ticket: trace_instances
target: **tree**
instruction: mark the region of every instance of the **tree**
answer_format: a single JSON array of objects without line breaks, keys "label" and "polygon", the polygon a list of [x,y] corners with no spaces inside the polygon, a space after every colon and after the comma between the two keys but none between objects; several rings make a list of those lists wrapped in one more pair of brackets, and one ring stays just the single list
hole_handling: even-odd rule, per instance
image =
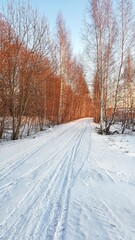
[{"label": "tree", "polygon": [[[119,107],[120,91],[121,85],[123,80],[124,66],[128,51],[129,48],[133,50],[135,32],[133,28],[134,22],[132,11],[133,10],[131,0],[123,0],[119,1],[118,6],[115,2],[115,9],[117,5],[117,19],[115,16],[111,0],[89,0],[89,5],[87,9],[88,14],[88,18],[85,25],[86,27],[87,34],[84,35],[87,46],[87,53],[91,62],[92,66],[94,66],[94,94],[97,94],[95,87],[99,86],[100,104],[100,133],[109,133],[110,127],[114,123],[116,116],[117,108]],[[108,112],[111,108],[111,114],[108,119]],[[95,81],[99,83],[95,85]]]},{"label": "tree", "polygon": [[67,29],[61,13],[59,13],[57,17],[56,24],[57,33],[56,40],[57,51],[58,67],[58,73],[60,80],[60,90],[59,109],[58,120],[59,124],[61,122],[64,109],[64,83],[68,84],[69,80],[70,82],[69,75],[69,69],[71,61],[72,56],[71,49],[71,45],[70,41],[69,32]]},{"label": "tree", "polygon": [[72,120],[81,117],[90,116],[91,99],[90,97],[88,88],[85,80],[84,71],[81,65],[72,54],[70,35],[64,22],[61,14],[58,15],[57,22],[57,37],[54,42],[50,37],[48,23],[45,17],[40,18],[36,10],[33,10],[29,4],[26,4],[20,0],[10,1],[6,9],[0,17],[0,25],[1,29],[0,36],[0,137],[2,138],[5,132],[9,133],[9,128],[13,140],[17,139],[25,134],[29,134],[31,130],[35,127],[35,130],[43,130],[46,124],[51,123],[55,124]]},{"label": "tree", "polygon": [[133,80],[135,76],[135,72],[134,70],[133,63],[130,52],[129,52],[125,66],[124,73],[124,80],[122,88],[123,88],[123,92],[122,107],[122,133],[124,133],[125,129],[128,127],[130,127],[130,122],[133,123],[134,115],[135,100],[134,91],[134,87],[135,85]]},{"label": "tree", "polygon": [[[7,24],[7,30],[5,45],[2,49],[5,60],[4,62],[5,66],[3,71],[6,73],[6,80],[8,84],[6,90],[8,94],[8,106],[10,117],[12,120],[12,139],[18,139],[20,129],[23,121],[24,124],[24,116],[27,115],[30,110],[30,106],[32,106],[31,113],[40,101],[35,100],[36,95],[40,92],[39,98],[43,100],[43,94],[44,96],[44,108],[46,108],[46,97],[45,86],[47,78],[54,74],[55,68],[53,52],[53,46],[49,36],[49,31],[48,24],[45,18],[39,18],[38,13],[28,5],[24,4],[20,1],[13,2],[9,2],[6,13],[2,16]],[[41,120],[41,116],[45,119],[46,110],[42,108],[42,111],[38,112],[40,115]],[[32,102],[37,102],[33,107]]]},{"label": "tree", "polygon": [[[87,53],[91,60],[92,58],[92,66],[94,63],[94,74],[96,82],[100,92],[100,132],[103,133],[104,125],[106,114],[106,103],[108,91],[109,72],[112,65],[113,53],[113,46],[115,42],[115,37],[116,31],[115,24],[115,20],[113,20],[112,11],[112,5],[111,0],[99,0],[101,1],[93,0],[89,0],[89,5],[87,9],[88,15],[88,19],[85,24],[86,30],[87,33],[84,35],[87,46]],[[94,83],[95,85],[95,80]]]}]

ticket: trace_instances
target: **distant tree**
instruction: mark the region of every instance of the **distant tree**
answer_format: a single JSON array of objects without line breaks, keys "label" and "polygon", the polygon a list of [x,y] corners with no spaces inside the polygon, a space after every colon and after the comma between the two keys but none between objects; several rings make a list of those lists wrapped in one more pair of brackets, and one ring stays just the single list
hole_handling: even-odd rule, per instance
[{"label": "distant tree", "polygon": [[135,72],[134,68],[133,63],[130,52],[129,53],[127,59],[127,61],[125,65],[124,74],[124,79],[122,93],[123,91],[122,102],[122,133],[124,133],[125,129],[129,127],[130,127],[131,123],[132,123],[135,116],[134,110],[135,108],[135,95],[134,97],[135,84],[133,80],[134,80],[135,76]]},{"label": "distant tree", "polygon": [[97,73],[94,79],[93,86],[93,95],[94,109],[94,119],[96,123],[99,123],[100,121],[100,94],[99,83]]}]

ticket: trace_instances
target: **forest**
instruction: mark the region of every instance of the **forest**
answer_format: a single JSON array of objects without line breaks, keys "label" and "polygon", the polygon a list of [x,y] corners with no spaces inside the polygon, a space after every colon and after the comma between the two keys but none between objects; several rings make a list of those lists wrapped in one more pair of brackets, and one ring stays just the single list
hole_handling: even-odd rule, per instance
[{"label": "forest", "polygon": [[33,131],[41,131],[48,125],[53,125],[92,115],[91,110],[92,101],[86,81],[82,63],[73,55],[69,30],[67,29],[61,13],[59,13],[57,19],[56,18],[55,36],[52,37],[49,29],[49,24],[44,16],[40,17],[37,12],[29,4],[25,4],[21,1],[11,2],[8,5],[6,12],[0,14],[0,138],[9,138],[15,140],[25,135],[29,135]]},{"label": "forest", "polygon": [[[37,11],[30,6],[32,5],[19,1],[9,1],[7,8],[0,13],[0,139],[10,139],[14,140],[38,131],[42,131],[48,126],[58,124],[85,117],[93,117],[96,123],[100,124],[99,133],[109,134],[111,126],[118,121],[121,125],[121,131],[123,134],[126,128],[131,128],[134,132],[135,118],[135,64],[134,60],[135,42],[135,25],[134,6],[131,0],[122,0],[118,1],[104,0],[97,1],[93,0],[88,0],[85,16],[82,37],[84,44],[84,57],[74,56],[70,32],[61,13],[58,13],[54,33],[52,34],[49,27],[49,23],[45,16],[40,16]],[[87,85],[89,80],[91,88]]]}]

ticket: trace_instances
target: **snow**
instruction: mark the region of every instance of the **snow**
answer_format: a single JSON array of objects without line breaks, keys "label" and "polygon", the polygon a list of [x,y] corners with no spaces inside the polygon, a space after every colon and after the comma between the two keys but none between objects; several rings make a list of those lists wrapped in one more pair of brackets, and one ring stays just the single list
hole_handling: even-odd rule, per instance
[{"label": "snow", "polygon": [[59,240],[63,239],[68,240],[135,240],[135,139],[134,135],[118,135],[104,136],[98,135],[95,131],[95,126],[91,119],[87,118],[60,125],[32,137],[21,140],[7,142],[0,145],[0,240]]}]

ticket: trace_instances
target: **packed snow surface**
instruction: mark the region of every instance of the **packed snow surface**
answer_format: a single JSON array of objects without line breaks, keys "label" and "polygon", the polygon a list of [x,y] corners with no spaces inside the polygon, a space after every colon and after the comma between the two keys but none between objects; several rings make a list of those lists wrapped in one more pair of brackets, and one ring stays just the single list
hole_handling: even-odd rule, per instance
[{"label": "packed snow surface", "polygon": [[63,239],[68,240],[135,240],[135,137],[126,135],[101,136],[96,133],[91,119],[83,119],[69,123],[57,126],[33,137],[12,142],[1,143],[0,148],[0,240],[59,240]]}]

